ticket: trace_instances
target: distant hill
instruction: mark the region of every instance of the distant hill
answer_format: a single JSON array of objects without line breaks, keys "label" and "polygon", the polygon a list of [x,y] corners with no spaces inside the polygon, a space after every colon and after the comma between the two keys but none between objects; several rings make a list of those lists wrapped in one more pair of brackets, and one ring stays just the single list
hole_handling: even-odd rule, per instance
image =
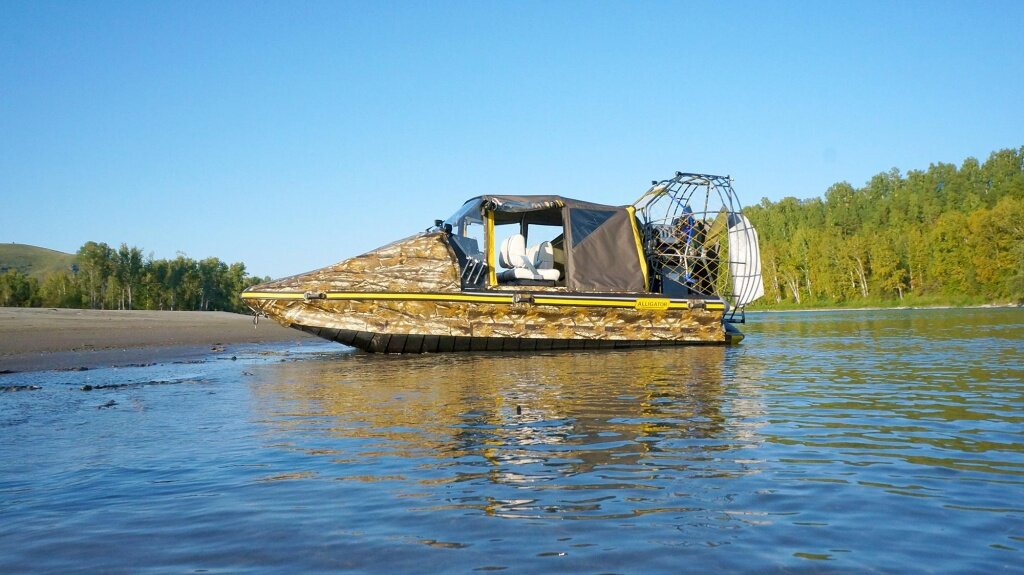
[{"label": "distant hill", "polygon": [[1,243],[0,248],[0,272],[12,269],[41,280],[49,273],[69,269],[76,260],[75,255],[35,246],[12,243]]}]

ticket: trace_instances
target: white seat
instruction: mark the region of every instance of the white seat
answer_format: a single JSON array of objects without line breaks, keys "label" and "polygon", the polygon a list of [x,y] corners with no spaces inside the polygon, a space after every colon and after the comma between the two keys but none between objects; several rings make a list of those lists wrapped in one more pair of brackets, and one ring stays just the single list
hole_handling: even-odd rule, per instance
[{"label": "white seat", "polygon": [[554,250],[551,241],[543,241],[536,245],[526,249],[527,256],[538,271],[543,270],[549,270],[554,268]]},{"label": "white seat", "polygon": [[512,268],[523,267],[527,264],[526,255],[525,238],[520,234],[515,234],[503,240],[499,254],[499,264],[503,267],[508,269]]},{"label": "white seat", "polygon": [[499,254],[499,263],[503,268],[508,268],[499,275],[499,281],[507,282],[517,280],[535,280],[558,281],[561,272],[553,268],[553,250],[549,242],[543,242],[527,250],[524,237],[520,234],[515,234],[503,240]]}]

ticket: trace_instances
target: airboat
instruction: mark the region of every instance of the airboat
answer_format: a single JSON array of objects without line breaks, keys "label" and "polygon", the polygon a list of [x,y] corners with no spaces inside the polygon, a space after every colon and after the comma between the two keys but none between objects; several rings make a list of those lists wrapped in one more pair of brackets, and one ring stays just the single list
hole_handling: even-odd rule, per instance
[{"label": "airboat", "polygon": [[669,179],[656,182],[631,205],[611,206],[552,195],[483,195],[468,200],[451,216],[422,232],[327,267],[254,286],[240,295],[256,317],[268,317],[290,327],[369,352],[398,353],[596,349],[701,344],[735,344],[744,337],[734,324],[745,323],[744,307],[763,295],[757,231],[743,214],[730,177],[679,172]]}]

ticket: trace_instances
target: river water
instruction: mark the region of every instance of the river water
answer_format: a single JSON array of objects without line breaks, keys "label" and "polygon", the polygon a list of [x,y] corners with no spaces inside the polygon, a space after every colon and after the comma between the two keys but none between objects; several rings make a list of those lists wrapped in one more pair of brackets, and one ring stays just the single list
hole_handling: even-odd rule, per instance
[{"label": "river water", "polygon": [[234,573],[238,572],[507,573],[967,573],[1024,572],[1024,310],[989,309],[751,314],[741,346],[590,352],[400,356],[368,356],[328,342],[296,348],[273,348],[191,364],[0,375],[0,386],[37,385],[39,390],[0,393],[0,573]]}]

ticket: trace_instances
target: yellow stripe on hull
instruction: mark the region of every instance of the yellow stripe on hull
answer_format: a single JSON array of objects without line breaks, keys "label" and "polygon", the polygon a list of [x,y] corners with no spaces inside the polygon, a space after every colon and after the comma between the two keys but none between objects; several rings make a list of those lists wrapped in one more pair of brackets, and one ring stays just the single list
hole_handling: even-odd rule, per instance
[{"label": "yellow stripe on hull", "polygon": [[398,301],[441,301],[491,303],[514,303],[514,296],[510,294],[492,295],[452,294],[422,293],[418,294],[406,293],[371,292],[325,292],[323,297],[307,297],[305,293],[287,292],[242,292],[241,299],[268,300],[315,300],[319,299],[336,300],[375,300]]},{"label": "yellow stripe on hull", "polygon": [[[241,299],[293,301],[310,299],[345,300],[424,301],[436,301],[513,304],[518,302],[531,303],[538,305],[654,309],[688,309],[699,307],[714,311],[725,310],[725,303],[718,301],[703,301],[696,303],[685,300],[673,300],[666,298],[638,297],[619,297],[613,298],[550,296],[532,294],[532,297],[520,298],[512,294],[475,294],[429,293],[365,292],[325,292],[308,297],[306,293],[288,292],[242,292]],[[667,302],[661,305],[651,306],[652,302]]]}]

